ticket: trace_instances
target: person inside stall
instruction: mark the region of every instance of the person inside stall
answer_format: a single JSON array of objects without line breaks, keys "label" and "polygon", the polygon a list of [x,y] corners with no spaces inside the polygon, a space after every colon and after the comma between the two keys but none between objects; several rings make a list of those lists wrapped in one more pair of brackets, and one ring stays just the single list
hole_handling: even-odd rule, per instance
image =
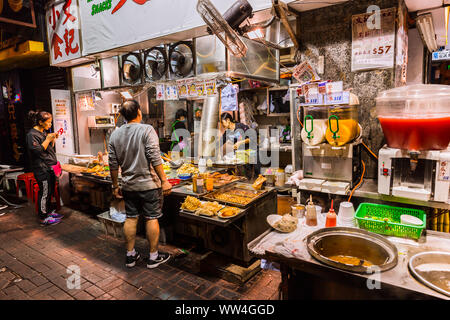
[{"label": "person inside stall", "polygon": [[221,123],[225,131],[222,137],[222,144],[225,148],[227,142],[233,143],[233,149],[236,150],[240,148],[243,144],[247,150],[250,142],[250,138],[244,138],[244,133],[250,128],[246,125],[238,122],[234,122],[232,116],[228,113],[221,113]]},{"label": "person inside stall", "polygon": [[33,126],[26,136],[26,144],[28,153],[31,160],[31,169],[37,182],[39,187],[38,198],[38,216],[42,225],[53,225],[59,223],[64,216],[58,214],[53,210],[51,210],[51,198],[54,193],[56,183],[58,176],[61,172],[59,162],[57,161],[55,149],[55,142],[58,137],[58,133],[47,133],[52,126],[52,115],[44,111],[36,112],[30,110],[29,117],[33,122]]},{"label": "person inside stall", "polygon": [[172,144],[170,150],[173,151],[181,151],[185,149],[187,145],[187,141],[184,141],[184,139],[183,134],[179,131],[182,130],[187,130],[186,123],[187,116],[187,112],[182,109],[178,109],[175,115],[175,120],[172,124]]},{"label": "person inside stall", "polygon": [[[238,122],[234,122],[233,118],[229,113],[223,112],[220,118],[222,126],[226,130],[222,136],[222,146],[224,150],[224,154],[227,150],[226,143],[230,143],[233,145],[233,149],[236,150],[240,149],[245,150],[249,149],[250,145],[257,147],[256,141],[251,141],[250,134],[246,134],[250,128],[246,125]],[[259,175],[260,167],[258,163],[254,164],[250,164],[245,166],[247,178],[248,176],[251,180],[254,176],[254,174]]]}]

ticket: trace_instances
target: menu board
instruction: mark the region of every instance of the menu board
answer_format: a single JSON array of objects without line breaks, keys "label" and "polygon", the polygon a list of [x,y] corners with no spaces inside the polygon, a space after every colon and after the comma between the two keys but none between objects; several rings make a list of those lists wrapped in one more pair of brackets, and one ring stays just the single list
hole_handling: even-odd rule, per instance
[{"label": "menu board", "polygon": [[91,93],[87,94],[82,94],[78,96],[78,104],[80,111],[91,111],[95,110],[93,94]]},{"label": "menu board", "polygon": [[166,85],[165,88],[166,96],[165,94],[165,99],[168,100],[178,100],[178,96],[177,85]]},{"label": "menu board", "polygon": [[[395,44],[395,30],[396,8],[391,8],[373,12],[361,14],[352,16],[352,72],[365,70],[391,68],[394,68]],[[377,15],[379,15],[379,25],[372,25],[373,19],[377,20]]]},{"label": "menu board", "polygon": [[186,79],[186,86],[188,90],[188,97],[197,97],[198,95],[196,87],[196,82],[194,78],[188,78],[190,79]]},{"label": "menu board", "polygon": [[74,135],[72,125],[71,100],[70,91],[66,90],[59,90],[51,89],[52,110],[53,120],[54,132],[59,134],[58,140],[56,138],[55,146],[57,154],[68,155],[74,154]]},{"label": "menu board", "polygon": [[178,93],[178,97],[181,98],[186,98],[188,95],[188,90],[186,82],[186,80],[177,80],[176,83],[177,83]]},{"label": "menu board", "polygon": [[206,96],[205,81],[203,80],[197,80],[196,83],[197,96],[200,97],[204,97]]},{"label": "menu board", "polygon": [[156,87],[156,100],[160,101],[165,99],[165,85],[163,84],[157,84]]},{"label": "menu board", "polygon": [[213,96],[217,94],[216,81],[217,80],[205,80],[205,87],[207,96]]}]

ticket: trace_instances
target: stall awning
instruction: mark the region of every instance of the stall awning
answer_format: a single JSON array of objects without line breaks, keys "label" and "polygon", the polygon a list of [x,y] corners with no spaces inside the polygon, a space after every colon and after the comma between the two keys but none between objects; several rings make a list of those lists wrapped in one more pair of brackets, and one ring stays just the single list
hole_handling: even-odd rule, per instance
[{"label": "stall awning", "polygon": [[36,41],[27,41],[18,45],[4,49],[0,51],[0,72],[7,71],[16,68],[34,68],[39,66],[48,65],[49,61],[48,57],[48,53],[44,49],[44,43]]}]

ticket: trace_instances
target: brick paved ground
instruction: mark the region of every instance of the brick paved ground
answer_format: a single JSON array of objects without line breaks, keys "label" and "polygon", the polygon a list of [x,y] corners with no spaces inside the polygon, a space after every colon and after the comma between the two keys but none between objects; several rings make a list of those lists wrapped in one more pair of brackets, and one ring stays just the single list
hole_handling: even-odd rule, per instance
[{"label": "brick paved ground", "polygon": [[[0,218],[0,300],[20,299],[73,300],[157,299],[193,299],[197,300],[210,299],[277,299],[280,276],[278,272],[264,270],[241,286],[220,279],[203,276],[201,277],[179,269],[170,263],[151,270],[146,268],[144,263],[138,264],[135,268],[129,269],[124,266],[124,245],[122,241],[104,235],[97,220],[82,213],[63,208],[61,212],[67,214],[63,222],[58,225],[46,227],[38,226],[35,214],[30,207],[9,212]],[[81,270],[80,289],[67,289],[67,267],[71,265],[78,265]],[[136,247],[142,254],[148,250],[145,239],[138,239]],[[170,251],[174,249],[168,246],[163,249]]]}]

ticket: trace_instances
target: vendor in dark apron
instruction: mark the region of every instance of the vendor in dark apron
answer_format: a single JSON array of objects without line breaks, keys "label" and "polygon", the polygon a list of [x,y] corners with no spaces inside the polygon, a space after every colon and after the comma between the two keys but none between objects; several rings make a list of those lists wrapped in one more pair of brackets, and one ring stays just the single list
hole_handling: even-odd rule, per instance
[{"label": "vendor in dark apron", "polygon": [[[222,113],[220,118],[222,126],[226,130],[222,136],[222,147],[228,142],[232,142],[234,150],[242,149],[247,150],[250,146],[250,142],[251,142],[249,137],[245,138],[245,133],[250,129],[247,125],[237,122],[233,122],[233,117],[228,113]],[[258,176],[260,170],[260,166],[258,160],[256,164],[246,164],[245,169],[247,178],[252,179]],[[256,150],[256,151],[258,155],[258,150]]]},{"label": "vendor in dark apron", "polygon": [[[179,136],[179,132],[176,131],[182,129],[187,130],[186,123],[187,114],[185,110],[181,109],[180,109],[176,112],[175,116],[175,120],[172,124],[171,129],[172,127],[172,143],[170,149],[172,151],[182,151],[186,146],[186,141],[183,142],[183,137]],[[173,149],[177,146],[179,147],[175,149],[176,150]]]}]

